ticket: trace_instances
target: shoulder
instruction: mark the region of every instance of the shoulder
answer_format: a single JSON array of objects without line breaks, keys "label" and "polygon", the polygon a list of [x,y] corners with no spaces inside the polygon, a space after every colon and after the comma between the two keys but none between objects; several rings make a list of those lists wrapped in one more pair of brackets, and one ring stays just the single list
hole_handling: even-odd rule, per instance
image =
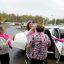
[{"label": "shoulder", "polygon": [[4,34],[5,36],[9,36],[9,34],[5,33]]},{"label": "shoulder", "polygon": [[25,33],[27,36],[29,31],[27,31],[27,29],[24,33]]},{"label": "shoulder", "polygon": [[47,34],[43,34],[45,35],[45,38],[49,38]]},{"label": "shoulder", "polygon": [[0,39],[3,40],[7,40],[9,37],[9,35],[4,33],[4,34],[1,35]]},{"label": "shoulder", "polygon": [[28,32],[28,30],[25,30],[25,32]]},{"label": "shoulder", "polygon": [[4,32],[3,37],[6,39],[10,38],[9,34],[5,33]]}]

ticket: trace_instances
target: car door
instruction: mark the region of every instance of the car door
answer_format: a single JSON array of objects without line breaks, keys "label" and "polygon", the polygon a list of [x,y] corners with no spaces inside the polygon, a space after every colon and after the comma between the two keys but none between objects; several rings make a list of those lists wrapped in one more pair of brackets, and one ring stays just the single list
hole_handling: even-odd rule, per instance
[{"label": "car door", "polygon": [[51,29],[47,29],[45,30],[45,34],[47,34],[50,39],[51,43],[51,45],[48,50],[49,52],[47,53],[54,53],[54,48],[55,50],[54,45],[54,41],[52,37],[52,29],[50,30]]}]

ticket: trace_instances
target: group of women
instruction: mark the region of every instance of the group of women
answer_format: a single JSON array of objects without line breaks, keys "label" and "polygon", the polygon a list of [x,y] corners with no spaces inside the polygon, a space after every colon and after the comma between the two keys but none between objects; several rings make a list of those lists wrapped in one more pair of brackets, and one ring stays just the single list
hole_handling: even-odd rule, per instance
[{"label": "group of women", "polygon": [[[38,22],[36,26],[33,26],[33,24],[31,20],[30,19],[27,23],[27,30],[26,28],[27,36],[26,34],[28,41],[28,43],[27,41],[25,48],[26,46],[26,58],[27,56],[26,63],[29,64],[42,64],[45,62],[43,61],[47,59],[47,51],[51,44],[49,37],[44,33],[45,29],[44,25],[42,25],[44,24],[39,22],[39,24]],[[8,49],[11,48],[12,49],[10,37],[7,33],[6,35],[2,26],[0,26],[0,58],[1,64],[9,64],[9,60],[10,60]]]},{"label": "group of women", "polygon": [[46,63],[43,61],[47,60],[47,53],[48,49],[51,45],[51,43],[49,37],[44,33],[45,29],[44,25],[42,24],[44,23],[38,22],[36,26],[34,28],[32,21],[30,19],[27,24],[27,28],[28,34],[27,33],[28,43],[26,45],[26,52],[27,60],[27,64],[31,64],[29,63],[34,64],[41,64]]}]

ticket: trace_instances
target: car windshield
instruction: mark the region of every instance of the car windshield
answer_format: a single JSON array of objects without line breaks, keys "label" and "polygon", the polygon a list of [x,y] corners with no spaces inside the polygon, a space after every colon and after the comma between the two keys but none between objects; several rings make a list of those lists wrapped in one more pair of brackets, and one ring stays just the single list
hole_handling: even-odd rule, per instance
[{"label": "car windshield", "polygon": [[60,38],[64,38],[64,29],[60,29]]}]

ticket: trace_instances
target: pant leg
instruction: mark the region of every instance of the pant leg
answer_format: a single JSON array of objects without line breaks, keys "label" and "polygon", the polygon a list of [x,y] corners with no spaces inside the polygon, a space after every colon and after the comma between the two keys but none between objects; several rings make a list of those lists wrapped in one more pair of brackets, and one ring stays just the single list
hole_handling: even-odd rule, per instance
[{"label": "pant leg", "polygon": [[1,61],[1,64],[9,64],[9,61],[5,60],[7,61]]},{"label": "pant leg", "polygon": [[2,57],[1,60],[1,64],[9,64],[10,58],[9,59],[9,54],[8,53],[0,56]]},{"label": "pant leg", "polygon": [[31,59],[31,64],[36,64],[38,64],[34,62],[36,61],[33,59]]},{"label": "pant leg", "polygon": [[31,64],[43,64],[44,61],[42,60],[31,59]]},{"label": "pant leg", "polygon": [[0,56],[0,64],[1,64],[1,54]]},{"label": "pant leg", "polygon": [[28,60],[29,60],[26,56],[26,64],[28,64]]},{"label": "pant leg", "polygon": [[43,64],[44,60],[37,60],[38,64]]},{"label": "pant leg", "polygon": [[47,58],[43,60],[45,61],[42,63],[47,64],[48,64],[48,62]]}]

